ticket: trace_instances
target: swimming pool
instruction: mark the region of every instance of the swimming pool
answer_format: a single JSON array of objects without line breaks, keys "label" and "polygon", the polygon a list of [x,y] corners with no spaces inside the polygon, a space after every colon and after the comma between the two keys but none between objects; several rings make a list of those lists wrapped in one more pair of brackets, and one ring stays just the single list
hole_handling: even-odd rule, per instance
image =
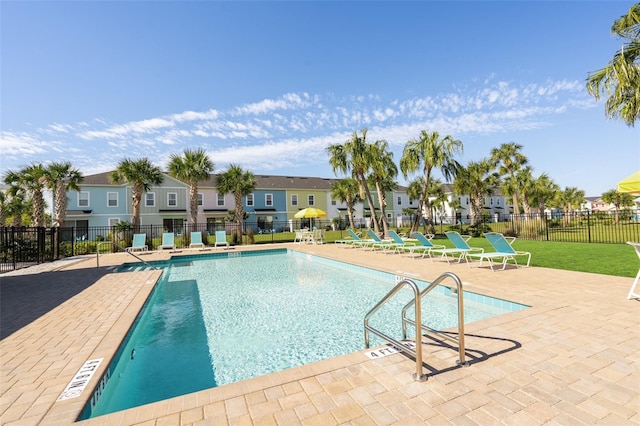
[{"label": "swimming pool", "polygon": [[[81,417],[88,418],[325,359],[364,349],[363,319],[366,313],[396,284],[394,275],[282,249],[253,252],[230,252],[177,258],[164,265],[164,273],[105,375],[106,386],[94,395]],[[456,298],[443,286],[430,294],[423,302],[423,323],[437,329],[451,328],[457,322]],[[525,306],[465,292],[465,323],[520,309]],[[413,296],[410,291],[402,292],[372,318],[371,324],[396,338],[401,339],[400,309]],[[373,336],[372,345],[385,343]],[[423,289],[425,282],[415,281]]]}]

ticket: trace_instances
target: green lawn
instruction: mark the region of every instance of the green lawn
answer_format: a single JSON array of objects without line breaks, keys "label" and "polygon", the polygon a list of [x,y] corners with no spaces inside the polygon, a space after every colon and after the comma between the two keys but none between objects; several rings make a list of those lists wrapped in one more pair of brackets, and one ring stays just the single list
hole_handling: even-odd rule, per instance
[{"label": "green lawn", "polygon": [[[626,277],[635,277],[640,267],[640,260],[631,245],[623,244],[575,243],[521,240],[517,240],[512,244],[516,250],[532,252],[531,266],[535,266],[566,270],[587,272]],[[471,246],[484,248],[486,252],[495,251],[485,238],[473,238],[468,242]],[[448,240],[444,238],[435,240],[438,244],[442,244],[452,247]]]}]

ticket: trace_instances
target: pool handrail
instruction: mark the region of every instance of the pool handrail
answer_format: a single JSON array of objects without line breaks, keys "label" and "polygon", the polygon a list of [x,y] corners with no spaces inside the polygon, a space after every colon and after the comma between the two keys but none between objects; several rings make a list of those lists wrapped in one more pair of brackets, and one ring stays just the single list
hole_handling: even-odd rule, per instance
[{"label": "pool handrail", "polygon": [[[416,370],[413,376],[415,381],[423,381],[427,380],[427,375],[423,373],[421,331],[419,324],[421,324],[421,307],[420,292],[418,286],[410,279],[404,278],[397,283],[395,287],[384,296],[365,316],[364,322],[365,334],[365,346],[369,349],[369,331],[395,345],[397,349],[404,351],[414,356],[416,360]],[[369,325],[369,318],[376,312],[392,297],[407,285],[412,289],[414,293],[416,326],[416,349],[414,350],[406,346],[402,343],[374,328]]]},{"label": "pool handrail", "polygon": [[[454,342],[458,344],[459,359],[455,362],[459,365],[469,366],[469,363],[465,357],[464,321],[463,285],[459,277],[455,274],[451,272],[445,272],[419,293],[419,300],[441,283],[444,279],[449,278],[453,279],[456,284],[456,289],[451,291],[457,296],[458,310],[458,337],[457,339],[445,333],[420,323],[420,328],[428,333],[435,334],[443,338]],[[411,300],[402,308],[402,318],[403,338],[406,338],[406,323],[415,325],[417,329],[420,322],[420,319],[416,316],[415,322],[406,316],[407,312],[415,302]]]},{"label": "pool handrail", "polygon": [[99,247],[104,244],[111,244],[117,247],[127,253],[131,255],[138,260],[147,266],[153,269],[160,269],[150,264],[133,253],[120,245],[112,241],[105,241],[97,244],[96,249],[96,254],[97,268],[99,268],[99,258],[100,252]]}]

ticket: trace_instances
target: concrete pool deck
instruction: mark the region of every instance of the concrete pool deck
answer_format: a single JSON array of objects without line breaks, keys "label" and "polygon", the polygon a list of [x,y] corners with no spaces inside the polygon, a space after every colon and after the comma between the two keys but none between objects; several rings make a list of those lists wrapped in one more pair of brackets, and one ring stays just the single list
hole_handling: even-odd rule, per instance
[{"label": "concrete pool deck", "polygon": [[[89,425],[207,425],[218,424],[251,425],[321,425],[502,424],[525,425],[554,424],[640,424],[640,301],[625,299],[633,279],[532,267],[492,272],[488,269],[341,247],[332,244],[318,245],[283,244],[242,247],[235,251],[285,247],[430,282],[447,270],[459,276],[467,290],[528,305],[532,308],[465,325],[468,367],[456,367],[457,351],[429,337],[423,337],[423,366],[429,380],[414,382],[415,360],[399,353],[373,360],[359,352],[216,388],[205,390],[77,423]],[[160,274],[159,271],[146,271],[111,274],[112,266],[135,260],[125,254],[101,255],[99,270],[94,256],[61,265],[59,270],[0,276],[0,425],[73,424]],[[86,360],[105,358],[80,397],[55,401]],[[171,255],[209,253],[185,249],[180,253],[154,253],[142,256],[146,260],[168,259]]]}]

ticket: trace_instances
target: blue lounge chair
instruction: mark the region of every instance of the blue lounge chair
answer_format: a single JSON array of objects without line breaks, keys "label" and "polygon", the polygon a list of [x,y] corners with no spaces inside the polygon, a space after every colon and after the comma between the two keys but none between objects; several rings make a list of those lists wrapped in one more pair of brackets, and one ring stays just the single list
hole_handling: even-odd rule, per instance
[{"label": "blue lounge chair", "polygon": [[220,230],[215,232],[215,236],[216,240],[214,244],[215,249],[219,246],[225,246],[223,247],[228,248],[230,247],[229,243],[226,238],[226,233],[224,230]]},{"label": "blue lounge chair", "polygon": [[203,250],[204,250],[206,246],[205,245],[202,240],[202,233],[197,231],[190,233],[191,242],[189,246],[190,249],[195,248],[199,248]]},{"label": "blue lounge chair", "polygon": [[494,260],[499,259],[502,264],[502,270],[504,270],[508,262],[512,261],[517,268],[518,264],[515,256],[527,256],[527,262],[525,267],[529,266],[532,253],[523,251],[517,251],[511,246],[516,237],[504,237],[503,234],[492,232],[490,233],[484,233],[486,238],[496,251],[495,252],[481,253],[471,253],[466,256],[470,258],[476,258],[480,260],[479,268],[482,264],[482,261],[486,259],[489,263],[491,270],[493,271]]},{"label": "blue lounge chair", "polygon": [[370,241],[363,247],[371,247],[371,250],[375,250],[380,247],[385,253],[387,249],[394,249],[398,244],[392,239],[382,239],[376,234],[372,230],[368,229],[367,233],[371,239],[365,241]]},{"label": "blue lounge chair", "polygon": [[349,235],[350,238],[336,240],[335,243],[340,244],[342,244],[350,246],[357,246],[357,244],[363,241],[353,229],[350,228],[346,230]]},{"label": "blue lounge chair", "polygon": [[172,232],[164,233],[162,235],[162,244],[157,248],[162,251],[162,250],[167,249],[176,250],[176,247],[174,241],[174,235]]},{"label": "blue lounge chair", "polygon": [[411,256],[413,256],[415,252],[422,252],[421,258],[424,258],[426,254],[432,257],[434,252],[446,249],[445,245],[434,245],[426,236],[418,232],[416,232],[411,235],[418,241],[419,245],[407,246],[407,247]]},{"label": "blue lounge chair", "polygon": [[414,247],[414,245],[412,244],[407,244],[407,241],[404,239],[394,231],[389,229],[388,233],[391,237],[394,243],[393,248],[393,254],[402,252],[403,251],[408,248]]},{"label": "blue lounge chair", "polygon": [[442,258],[446,259],[449,264],[450,262],[450,254],[453,259],[457,258],[459,264],[464,259],[468,263],[467,255],[471,253],[483,253],[485,249],[476,247],[470,247],[467,242],[470,238],[470,236],[463,236],[454,231],[446,231],[445,234],[449,240],[454,244],[454,248],[439,249],[437,252],[442,254]]},{"label": "blue lounge chair", "polygon": [[134,234],[132,244],[132,246],[125,249],[129,252],[140,251],[144,252],[148,251],[148,247],[146,244],[146,234]]}]

